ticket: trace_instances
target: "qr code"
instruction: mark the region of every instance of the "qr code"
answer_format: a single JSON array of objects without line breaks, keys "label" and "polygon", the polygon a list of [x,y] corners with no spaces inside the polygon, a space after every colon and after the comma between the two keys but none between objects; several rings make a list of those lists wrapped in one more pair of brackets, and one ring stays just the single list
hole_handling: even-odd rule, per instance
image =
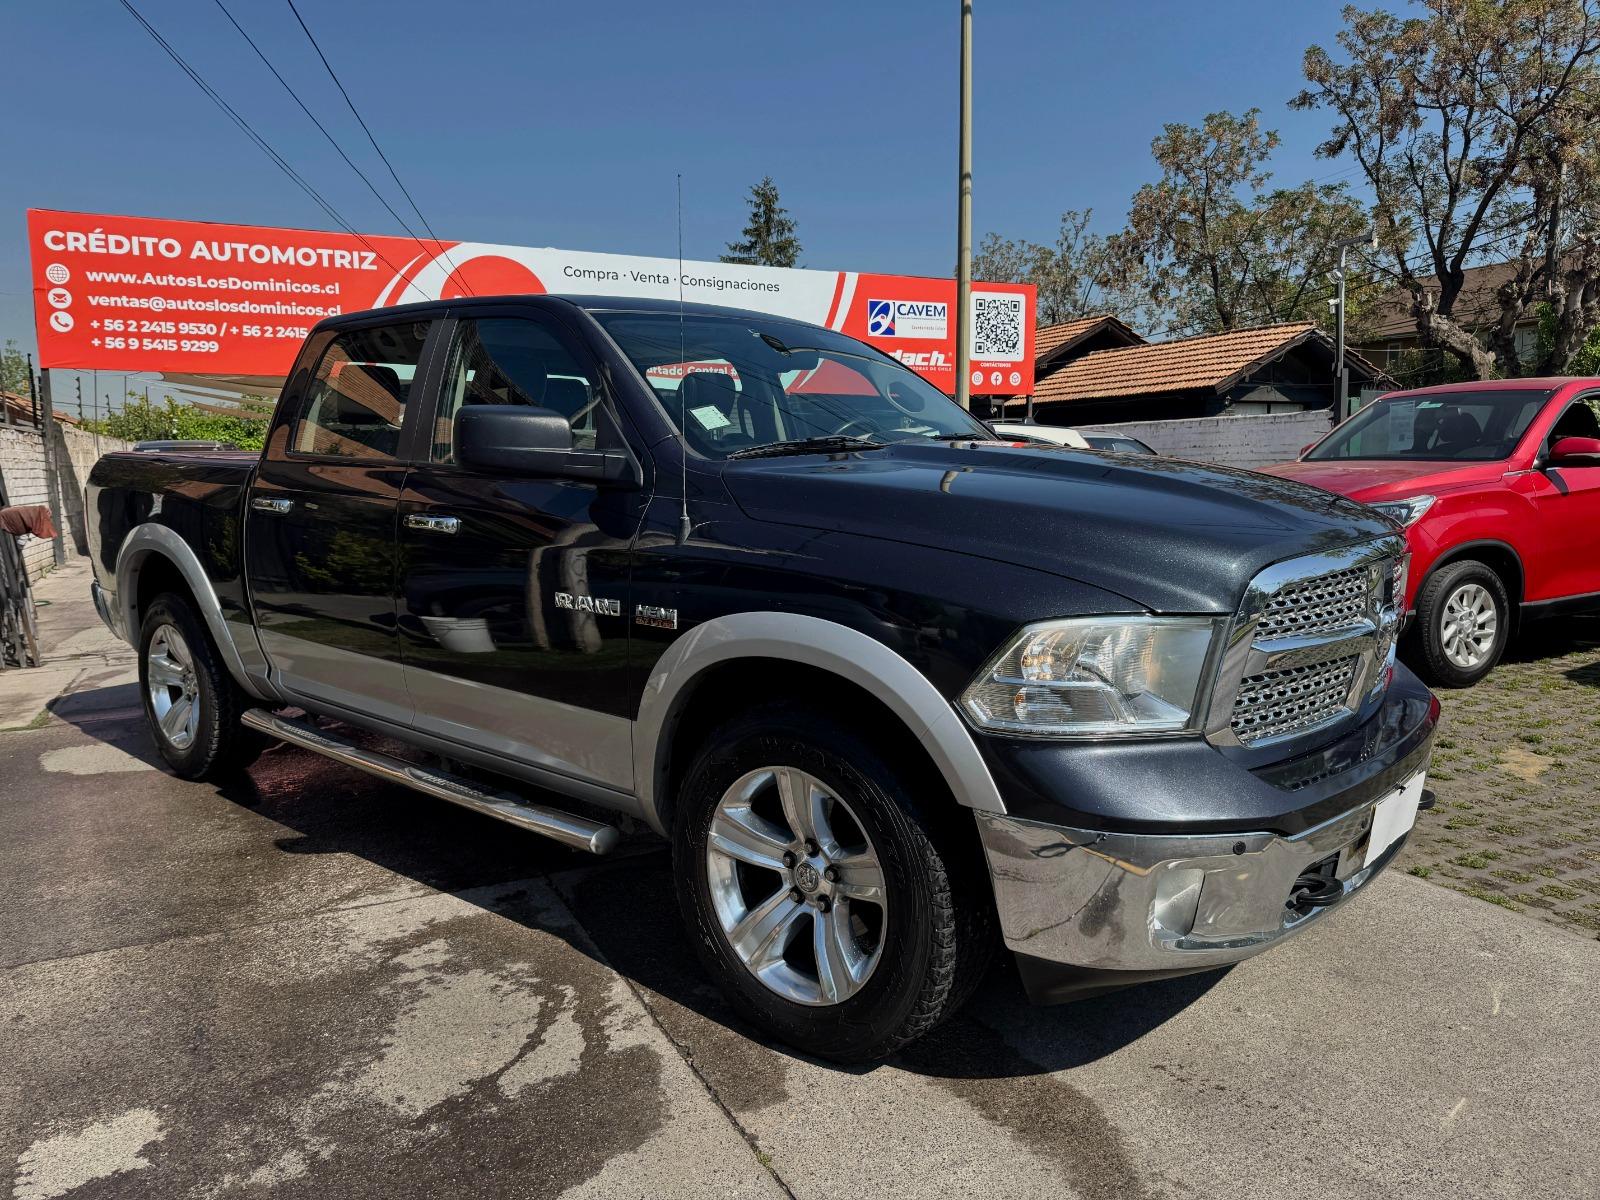
[{"label": "qr code", "polygon": [[972,358],[980,360],[1013,362],[1022,360],[1024,336],[1023,296],[1007,294],[974,294],[972,341],[970,351]]}]

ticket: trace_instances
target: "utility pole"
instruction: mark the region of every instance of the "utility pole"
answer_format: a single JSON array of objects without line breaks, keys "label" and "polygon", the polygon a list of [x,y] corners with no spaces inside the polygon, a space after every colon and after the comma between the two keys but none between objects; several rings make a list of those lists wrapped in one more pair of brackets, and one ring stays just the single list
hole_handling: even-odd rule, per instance
[{"label": "utility pole", "polygon": [[971,247],[971,208],[972,186],[971,145],[971,52],[972,0],[961,0],[960,43],[960,101],[959,105],[957,293],[956,304],[956,401],[965,409],[971,409],[970,360]]},{"label": "utility pole", "polygon": [[1336,332],[1336,376],[1337,380],[1336,413],[1337,421],[1343,422],[1351,413],[1349,398],[1348,373],[1345,354],[1347,252],[1352,247],[1365,244],[1375,246],[1376,226],[1362,234],[1338,242],[1339,260],[1335,275],[1337,286],[1337,297],[1334,303],[1337,309]]},{"label": "utility pole", "polygon": [[35,379],[31,352],[27,357],[29,392],[32,411],[33,422],[36,428],[40,426],[40,414],[38,389]]},{"label": "utility pole", "polygon": [[64,536],[65,523],[61,490],[58,484],[58,475],[56,464],[55,444],[57,433],[54,420],[51,371],[47,368],[41,370],[41,432],[48,498],[52,521],[56,531],[52,549],[55,566],[60,567],[66,563]]}]

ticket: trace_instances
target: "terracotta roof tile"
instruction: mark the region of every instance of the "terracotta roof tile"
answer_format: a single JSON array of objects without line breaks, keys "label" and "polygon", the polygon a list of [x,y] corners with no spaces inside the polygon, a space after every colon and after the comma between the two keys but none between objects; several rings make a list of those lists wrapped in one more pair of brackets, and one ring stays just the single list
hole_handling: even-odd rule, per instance
[{"label": "terracotta roof tile", "polygon": [[1098,325],[1105,318],[1101,317],[1088,317],[1037,328],[1035,340],[1035,358],[1042,358],[1061,345],[1075,340],[1084,333]]},{"label": "terracotta roof tile", "polygon": [[1035,332],[1035,362],[1041,361],[1057,350],[1076,341],[1110,321],[1118,325],[1136,340],[1143,340],[1117,318],[1108,314],[1102,314],[1040,327]]},{"label": "terracotta roof tile", "polygon": [[[32,426],[33,402],[30,398],[8,391],[0,393],[0,402],[4,411],[0,416],[0,426],[4,425],[8,416],[11,423]],[[54,414],[56,422],[63,424],[78,425],[78,418],[55,409]]]},{"label": "terracotta roof tile", "polygon": [[1228,332],[1167,342],[1098,351],[1069,362],[1037,383],[1035,402],[1065,401],[1163,393],[1216,387],[1259,360],[1268,358],[1315,328],[1311,322],[1298,322]]}]

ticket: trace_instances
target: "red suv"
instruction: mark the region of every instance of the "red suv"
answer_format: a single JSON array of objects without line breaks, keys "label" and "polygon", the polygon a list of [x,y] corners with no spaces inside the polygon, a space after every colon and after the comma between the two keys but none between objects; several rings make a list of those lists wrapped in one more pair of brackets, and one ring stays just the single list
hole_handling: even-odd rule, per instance
[{"label": "red suv", "polygon": [[1418,661],[1433,683],[1469,687],[1491,670],[1518,625],[1532,618],[1600,606],[1600,379],[1556,378],[1466,383],[1388,394],[1342,423],[1294,462],[1266,468],[1265,472],[1325,488],[1373,506],[1403,526],[1411,553],[1406,609]]}]

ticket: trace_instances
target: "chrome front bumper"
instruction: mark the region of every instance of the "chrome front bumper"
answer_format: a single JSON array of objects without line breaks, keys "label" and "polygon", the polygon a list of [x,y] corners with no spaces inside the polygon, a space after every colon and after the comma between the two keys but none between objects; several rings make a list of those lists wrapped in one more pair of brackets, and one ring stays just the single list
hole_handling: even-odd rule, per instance
[{"label": "chrome front bumper", "polygon": [[[1404,835],[1371,864],[1365,863],[1376,801],[1370,800],[1293,838],[1265,832],[1180,836],[1119,834],[1051,825],[986,812],[976,812],[1007,947],[1021,955],[1097,971],[1174,974],[1234,963],[1262,951],[1309,926],[1378,876],[1404,843]],[[1302,913],[1287,906],[1298,875],[1334,856],[1342,894],[1329,905]]]}]

